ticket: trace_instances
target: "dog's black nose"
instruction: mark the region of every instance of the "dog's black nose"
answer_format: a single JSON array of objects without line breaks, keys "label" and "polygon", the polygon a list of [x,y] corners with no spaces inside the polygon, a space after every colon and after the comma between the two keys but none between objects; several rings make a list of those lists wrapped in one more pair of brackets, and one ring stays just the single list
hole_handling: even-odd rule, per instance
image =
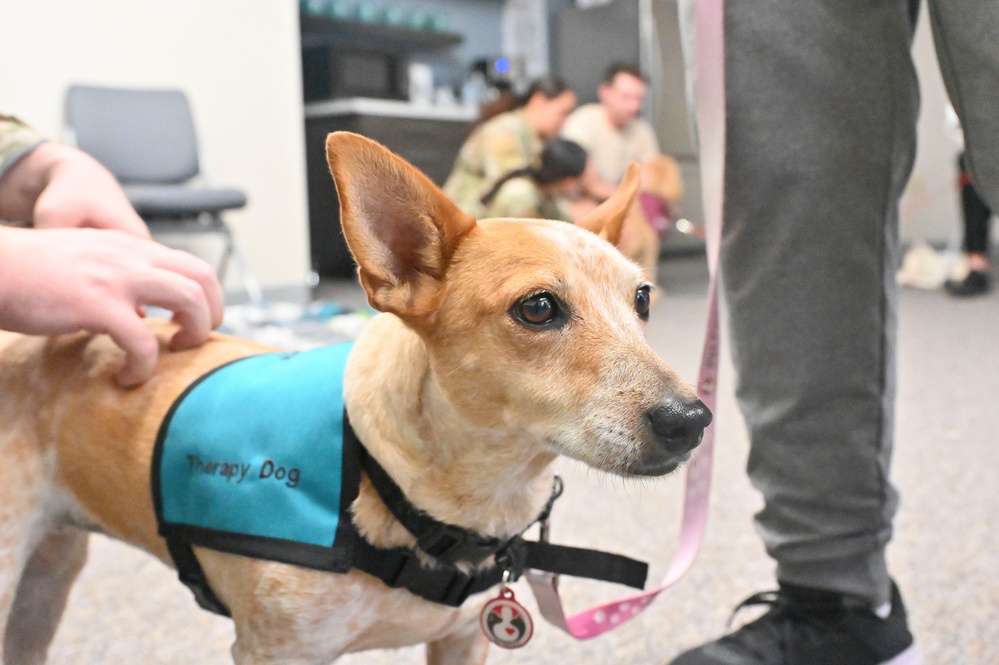
[{"label": "dog's black nose", "polygon": [[656,437],[672,455],[680,455],[690,451],[700,443],[704,429],[712,422],[712,413],[699,399],[685,403],[674,400],[667,400],[647,409],[646,416]]}]

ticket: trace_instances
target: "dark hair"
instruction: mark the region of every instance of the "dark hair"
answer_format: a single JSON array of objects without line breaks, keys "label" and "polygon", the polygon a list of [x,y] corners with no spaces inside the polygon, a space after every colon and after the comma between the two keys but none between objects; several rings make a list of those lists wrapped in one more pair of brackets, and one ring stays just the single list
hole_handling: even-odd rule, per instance
[{"label": "dark hair", "polygon": [[643,75],[638,67],[631,63],[625,62],[614,62],[605,71],[604,77],[602,83],[606,85],[612,85],[616,77],[620,74],[626,74],[634,77],[648,84],[648,79]]},{"label": "dark hair", "polygon": [[553,138],[546,143],[541,153],[539,166],[535,167],[528,166],[510,171],[503,175],[480,200],[483,205],[488,205],[507,181],[518,177],[527,177],[539,184],[549,184],[567,178],[580,176],[585,169],[587,160],[586,150],[576,142],[560,138]]},{"label": "dark hair", "polygon": [[515,95],[507,86],[500,86],[500,96],[495,100],[483,106],[478,117],[469,128],[468,135],[470,135],[480,126],[497,115],[523,107],[535,94],[540,93],[548,100],[552,100],[564,93],[571,90],[565,82],[555,77],[543,77],[533,81],[523,95]]},{"label": "dark hair", "polygon": [[535,94],[540,93],[548,100],[552,100],[570,90],[569,86],[561,79],[554,77],[541,77],[533,81],[525,92],[518,100],[518,108],[524,106]]}]

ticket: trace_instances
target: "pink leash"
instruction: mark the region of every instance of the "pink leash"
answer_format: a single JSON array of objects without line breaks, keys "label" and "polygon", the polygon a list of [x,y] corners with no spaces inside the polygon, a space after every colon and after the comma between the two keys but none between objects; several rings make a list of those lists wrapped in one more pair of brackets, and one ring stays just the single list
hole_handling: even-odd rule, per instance
[{"label": "pink leash", "polygon": [[[725,113],[723,23],[723,0],[694,0],[696,47],[696,110],[710,277],[707,327],[698,382],[698,396],[711,411],[715,412],[718,372],[719,338],[717,276],[721,236],[725,137]],[[535,595],[542,615],[550,622],[578,639],[593,638],[637,616],[663,591],[679,580],[692,564],[700,548],[706,529],[714,444],[714,431],[717,421],[717,414],[714,423],[705,431],[703,440],[687,467],[683,518],[677,550],[661,585],[657,588],[590,608],[567,618],[557,591],[558,578],[555,574],[531,571],[525,575]]]}]

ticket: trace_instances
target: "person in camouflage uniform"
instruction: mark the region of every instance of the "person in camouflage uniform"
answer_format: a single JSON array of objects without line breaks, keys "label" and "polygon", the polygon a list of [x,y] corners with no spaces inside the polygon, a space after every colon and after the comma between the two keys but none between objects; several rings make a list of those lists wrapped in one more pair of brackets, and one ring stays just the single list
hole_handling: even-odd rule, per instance
[{"label": "person in camouflage uniform", "polygon": [[212,267],[197,257],[153,242],[146,227],[135,212],[112,174],[89,155],[73,148],[50,141],[14,117],[0,114],[0,221],[0,264],[0,329],[36,335],[60,334],[84,330],[108,334],[126,353],[125,363],[115,377],[122,386],[135,386],[149,379],[154,372],[159,344],[140,318],[146,304],[171,309],[180,328],[170,344],[173,349],[191,348],[205,342],[211,329],[222,322],[223,295]]},{"label": "person in camouflage uniform", "polygon": [[[565,84],[553,79],[540,79],[531,86],[517,107],[483,121],[473,130],[460,151],[453,169],[444,186],[444,190],[461,209],[473,217],[479,218],[489,215],[482,203],[482,197],[491,190],[502,177],[515,170],[538,165],[545,139],[557,136],[565,119],[576,105],[576,96]],[[517,200],[525,195],[523,186],[515,186],[497,194],[492,203],[499,207],[524,207]],[[508,204],[507,196],[516,199]],[[529,200],[532,195],[529,190],[526,194]]]},{"label": "person in camouflage uniform", "polygon": [[573,222],[572,218],[561,197],[577,193],[581,186],[581,177],[587,165],[587,153],[578,143],[555,137],[546,143],[539,158],[539,167],[530,166],[509,171],[496,182],[490,191],[481,197],[480,201],[486,217],[537,218]]}]

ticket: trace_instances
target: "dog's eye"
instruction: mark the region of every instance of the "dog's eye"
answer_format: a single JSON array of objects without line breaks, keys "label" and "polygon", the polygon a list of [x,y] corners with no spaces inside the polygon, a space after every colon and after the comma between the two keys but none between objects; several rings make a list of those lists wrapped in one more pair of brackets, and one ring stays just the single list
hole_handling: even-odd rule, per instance
[{"label": "dog's eye", "polygon": [[526,322],[538,325],[546,323],[552,319],[556,313],[557,307],[554,301],[549,294],[543,293],[531,297],[525,300],[521,303],[520,312],[523,318]]},{"label": "dog's eye", "polygon": [[548,292],[539,292],[524,298],[514,305],[511,311],[512,315],[521,322],[533,327],[548,327],[559,324],[564,318],[563,311],[554,295]]},{"label": "dog's eye", "polygon": [[640,319],[647,321],[649,316],[651,297],[650,292],[652,288],[648,285],[643,285],[637,290],[635,298],[635,309]]}]

